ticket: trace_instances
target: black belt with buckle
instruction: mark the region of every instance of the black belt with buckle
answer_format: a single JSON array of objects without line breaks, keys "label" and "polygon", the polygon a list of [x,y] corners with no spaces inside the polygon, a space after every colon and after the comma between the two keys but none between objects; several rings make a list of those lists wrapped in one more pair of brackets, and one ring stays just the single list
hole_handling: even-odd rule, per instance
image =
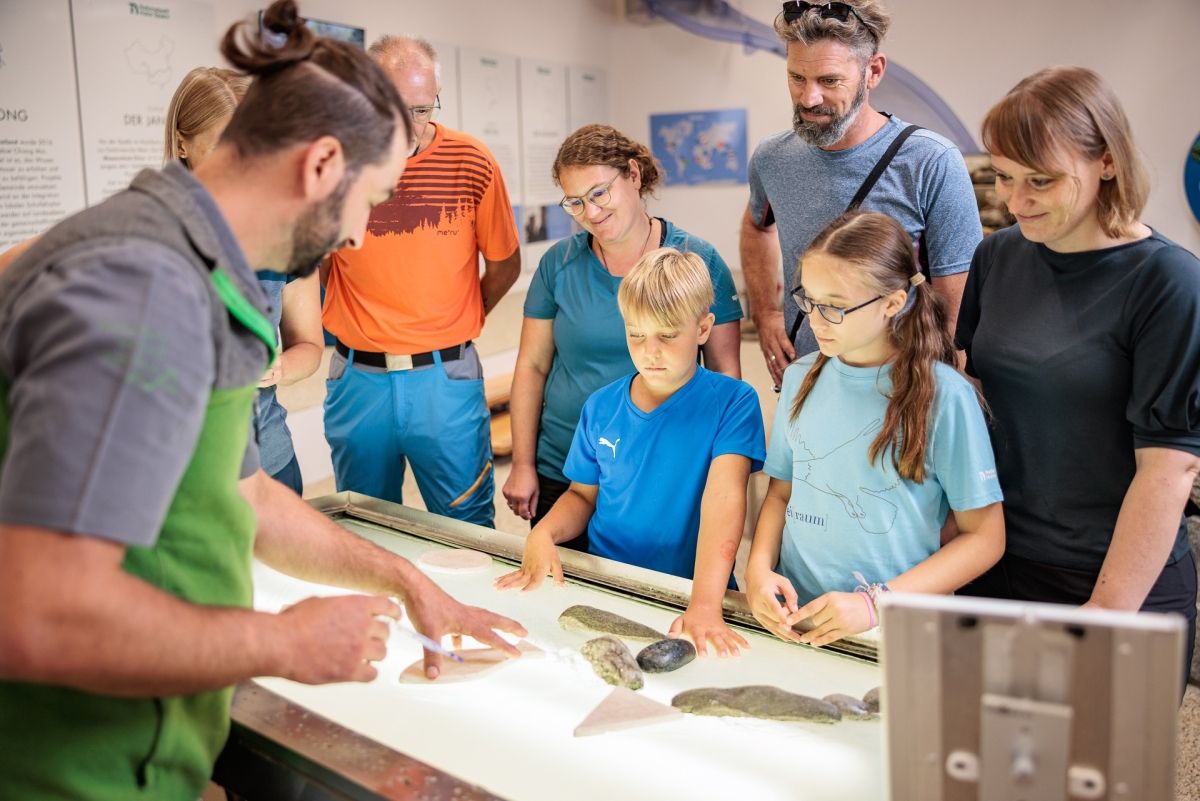
[{"label": "black belt with buckle", "polygon": [[432,365],[435,361],[434,354],[439,353],[443,362],[461,359],[465,355],[467,347],[471,345],[471,341],[434,351],[405,355],[400,355],[351,349],[339,340],[335,344],[336,351],[345,358],[349,359],[352,351],[355,364],[379,368],[391,371],[399,371]]}]

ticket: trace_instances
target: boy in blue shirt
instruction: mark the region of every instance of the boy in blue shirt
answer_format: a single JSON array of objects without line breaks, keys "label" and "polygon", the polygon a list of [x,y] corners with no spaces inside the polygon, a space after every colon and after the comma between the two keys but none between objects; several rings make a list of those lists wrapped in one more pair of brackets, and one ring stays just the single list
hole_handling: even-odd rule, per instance
[{"label": "boy in blue shirt", "polygon": [[688,636],[703,656],[710,640],[718,655],[736,654],[749,644],[723,622],[721,607],[745,519],[746,489],[750,473],[761,469],[765,454],[765,435],[756,393],[747,383],[699,367],[695,356],[713,328],[713,290],[706,266],[696,255],[663,247],[646,255],[622,281],[617,300],[626,325],[627,346],[637,371],[597,391],[585,403],[563,471],[572,484],[527,539],[521,568],[498,579],[497,588],[535,589],[549,571],[560,585],[564,577],[555,546],[588,530],[589,553],[694,580],[688,610],[671,626],[671,636]]}]

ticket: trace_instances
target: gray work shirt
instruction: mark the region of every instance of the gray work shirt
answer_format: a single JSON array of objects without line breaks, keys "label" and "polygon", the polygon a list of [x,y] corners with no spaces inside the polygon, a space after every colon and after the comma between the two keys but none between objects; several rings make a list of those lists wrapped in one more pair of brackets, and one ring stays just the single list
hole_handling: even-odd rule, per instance
[{"label": "gray work shirt", "polygon": [[[255,384],[265,370],[268,352],[263,342],[231,319],[211,283],[211,270],[222,270],[254,306],[265,312],[267,301],[221,213],[204,187],[184,167],[173,163],[160,172],[144,170],[126,190],[52,228],[0,278],[0,379],[6,390],[10,419],[9,439],[0,484],[0,522],[95,536],[131,545],[152,546],[197,442],[211,391]],[[243,478],[258,469],[258,454],[251,435],[242,464]]]}]

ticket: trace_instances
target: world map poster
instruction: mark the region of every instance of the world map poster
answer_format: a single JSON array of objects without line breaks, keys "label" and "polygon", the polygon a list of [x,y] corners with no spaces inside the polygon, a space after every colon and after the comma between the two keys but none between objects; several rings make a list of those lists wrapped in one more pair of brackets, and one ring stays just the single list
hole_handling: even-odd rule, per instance
[{"label": "world map poster", "polygon": [[650,124],[653,153],[665,169],[665,184],[670,185],[691,185],[707,183],[747,183],[747,115],[745,109],[732,109],[651,115]]}]

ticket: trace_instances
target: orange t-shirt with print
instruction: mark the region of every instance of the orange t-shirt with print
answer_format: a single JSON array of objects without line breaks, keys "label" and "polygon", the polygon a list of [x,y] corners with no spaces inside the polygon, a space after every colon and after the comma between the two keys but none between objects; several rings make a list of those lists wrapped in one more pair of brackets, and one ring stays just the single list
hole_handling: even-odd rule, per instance
[{"label": "orange t-shirt with print", "polygon": [[502,175],[492,155],[479,140],[437,124],[431,146],[409,159],[392,198],[372,209],[362,249],[343,249],[333,254],[322,315],[323,326],[351,349],[399,354],[411,354],[446,348],[476,337],[482,329],[484,314],[479,278],[478,253],[495,262],[510,257],[519,245],[518,231]]}]

